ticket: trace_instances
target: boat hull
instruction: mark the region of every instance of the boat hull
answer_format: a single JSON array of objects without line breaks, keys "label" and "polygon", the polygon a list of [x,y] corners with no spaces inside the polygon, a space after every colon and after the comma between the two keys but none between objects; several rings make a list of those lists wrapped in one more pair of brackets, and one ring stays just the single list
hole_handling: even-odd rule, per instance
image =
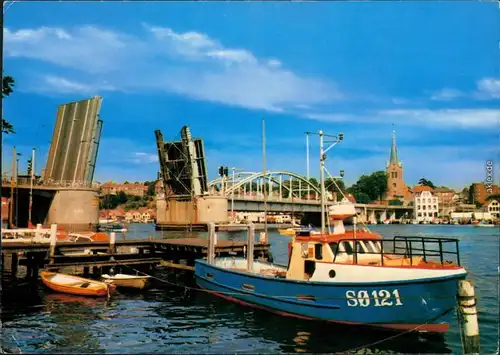
[{"label": "boat hull", "polygon": [[[44,285],[54,291],[69,294],[84,296],[106,296],[115,290],[115,285],[111,285],[101,282],[70,275],[47,272],[41,272],[41,278]],[[81,285],[87,284],[91,284],[86,287],[81,287]],[[59,279],[54,278],[59,276]]]},{"label": "boat hull", "polygon": [[111,282],[118,287],[127,288],[141,289],[141,290],[147,287],[149,283],[149,277],[136,277],[132,276],[127,278],[123,277],[122,278],[118,278],[107,275],[102,275],[103,280],[105,280],[105,282]]},{"label": "boat hull", "polygon": [[348,324],[364,325],[397,330],[415,329],[417,331],[444,332],[448,330],[452,312],[456,304],[457,280],[465,277],[465,275],[424,281],[404,281],[360,283],[333,283],[296,281],[276,278],[250,273],[234,271],[208,264],[198,259],[195,266],[196,283],[201,287],[211,291],[218,296],[238,303],[264,309],[282,315],[306,319]]}]

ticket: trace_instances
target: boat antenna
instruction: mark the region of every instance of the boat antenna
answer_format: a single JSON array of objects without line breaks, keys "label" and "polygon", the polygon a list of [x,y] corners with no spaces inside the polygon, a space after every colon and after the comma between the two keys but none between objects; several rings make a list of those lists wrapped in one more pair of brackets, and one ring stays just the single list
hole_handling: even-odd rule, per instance
[{"label": "boat antenna", "polygon": [[263,157],[262,161],[263,167],[263,174],[264,182],[263,186],[264,190],[264,224],[265,242],[267,245],[268,241],[268,236],[267,215],[267,188],[266,179],[267,175],[266,170],[266,150],[265,129],[265,120],[263,117],[262,124],[262,151]]},{"label": "boat antenna", "polygon": [[[320,141],[320,175],[321,197],[321,234],[325,234],[326,230],[325,221],[326,206],[325,191],[325,178],[324,174],[325,170],[325,161],[327,156],[326,153],[341,141],[343,140],[343,134],[333,135],[324,134],[321,129],[318,133],[308,132],[310,134],[315,134],[319,135]],[[324,141],[324,137],[333,138],[332,140]],[[328,148],[324,149],[324,143],[330,144]]]}]

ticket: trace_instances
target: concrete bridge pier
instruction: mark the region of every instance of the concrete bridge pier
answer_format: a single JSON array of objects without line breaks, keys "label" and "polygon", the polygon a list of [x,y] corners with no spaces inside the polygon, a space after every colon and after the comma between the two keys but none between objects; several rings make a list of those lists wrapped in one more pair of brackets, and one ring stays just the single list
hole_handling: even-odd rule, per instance
[{"label": "concrete bridge pier", "polygon": [[77,231],[84,231],[95,230],[99,220],[99,201],[98,192],[94,190],[68,189],[56,191],[49,209],[46,221],[45,223],[50,225],[54,223],[62,227],[66,231],[70,232]]},{"label": "concrete bridge pier", "polygon": [[185,230],[186,227],[196,225],[205,227],[207,223],[211,222],[220,223],[228,223],[228,198],[221,196],[200,196],[195,198],[195,203],[189,200],[157,198],[157,214],[156,229],[178,229]]},{"label": "concrete bridge pier", "polygon": [[367,211],[366,207],[361,207],[363,208],[356,208],[356,211],[358,215],[358,223],[366,223],[368,222],[368,218]]},{"label": "concrete bridge pier", "polygon": [[377,222],[376,215],[375,211],[373,210],[369,212],[369,216],[368,218],[370,223],[372,223],[372,224]]}]

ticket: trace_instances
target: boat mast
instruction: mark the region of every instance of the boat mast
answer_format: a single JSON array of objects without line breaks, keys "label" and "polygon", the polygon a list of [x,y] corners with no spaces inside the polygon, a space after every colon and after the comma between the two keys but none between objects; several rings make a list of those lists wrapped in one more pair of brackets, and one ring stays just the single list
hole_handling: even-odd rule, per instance
[{"label": "boat mast", "polygon": [[326,227],[325,226],[325,192],[324,165],[325,155],[323,151],[323,131],[321,130],[319,131],[320,143],[320,176],[321,198],[321,234],[324,236]]},{"label": "boat mast", "polygon": [[264,225],[265,241],[266,245],[268,242],[268,238],[267,217],[267,200],[266,167],[266,150],[265,129],[265,120],[263,117],[262,124],[262,151],[263,157],[262,161],[263,165],[263,172],[264,182],[263,186],[264,198]]}]

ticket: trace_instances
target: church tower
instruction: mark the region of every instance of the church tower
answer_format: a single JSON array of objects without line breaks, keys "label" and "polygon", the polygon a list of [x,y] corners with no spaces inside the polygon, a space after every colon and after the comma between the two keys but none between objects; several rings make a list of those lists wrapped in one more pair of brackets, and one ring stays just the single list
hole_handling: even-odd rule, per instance
[{"label": "church tower", "polygon": [[398,159],[397,149],[396,144],[396,134],[393,130],[392,137],[392,143],[390,155],[390,159],[386,166],[387,180],[388,185],[387,187],[386,200],[404,200],[408,198],[409,191],[407,186],[404,182],[403,177],[403,168],[402,164]]}]

